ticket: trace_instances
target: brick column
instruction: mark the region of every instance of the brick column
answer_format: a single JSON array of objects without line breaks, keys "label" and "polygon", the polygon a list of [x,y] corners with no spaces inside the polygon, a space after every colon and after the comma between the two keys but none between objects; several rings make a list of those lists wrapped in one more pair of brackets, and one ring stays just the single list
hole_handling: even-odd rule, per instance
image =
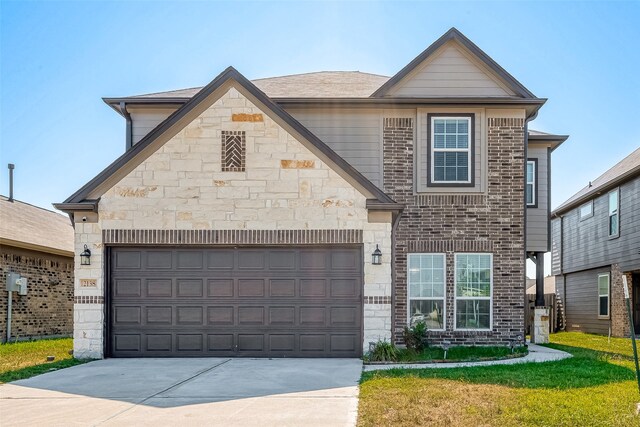
[{"label": "brick column", "polygon": [[628,337],[630,334],[630,328],[625,298],[624,297],[623,283],[622,279],[623,275],[626,275],[630,295],[633,299],[632,290],[632,277],[631,273],[622,273],[618,264],[611,265],[611,276],[610,291],[611,299],[610,304],[611,332],[612,336],[619,337]]}]

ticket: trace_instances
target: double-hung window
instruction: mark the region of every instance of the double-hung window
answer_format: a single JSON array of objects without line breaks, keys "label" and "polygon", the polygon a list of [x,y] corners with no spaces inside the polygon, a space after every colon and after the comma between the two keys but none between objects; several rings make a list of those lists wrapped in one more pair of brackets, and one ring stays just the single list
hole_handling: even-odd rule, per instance
[{"label": "double-hung window", "polygon": [[456,253],[455,258],[455,328],[459,330],[490,330],[492,326],[492,254],[462,253]]},{"label": "double-hung window", "polygon": [[409,324],[413,325],[418,322],[423,321],[429,330],[445,330],[445,254],[433,254],[413,253],[408,255],[408,318]]},{"label": "double-hung window", "polygon": [[608,233],[609,237],[615,237],[619,236],[619,190],[617,189],[612,191],[608,195]]},{"label": "double-hung window", "polygon": [[603,274],[598,274],[598,317],[603,318],[609,318],[609,310],[610,302],[609,304],[610,292],[610,277],[608,273]]},{"label": "double-hung window", "polygon": [[526,194],[525,192],[527,206],[534,207],[536,206],[536,178],[537,160],[528,160],[526,168]]},{"label": "double-hung window", "polygon": [[472,175],[473,151],[473,123],[472,116],[453,116],[449,117],[429,115],[430,133],[429,137],[430,143],[430,158],[429,185],[459,185],[468,186],[473,185]]}]

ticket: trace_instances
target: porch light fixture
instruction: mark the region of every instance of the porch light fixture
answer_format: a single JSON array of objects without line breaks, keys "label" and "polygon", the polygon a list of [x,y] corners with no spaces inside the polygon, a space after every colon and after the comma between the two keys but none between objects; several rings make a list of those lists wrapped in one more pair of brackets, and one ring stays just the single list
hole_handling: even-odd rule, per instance
[{"label": "porch light fixture", "polygon": [[382,252],[380,250],[378,245],[376,245],[376,248],[372,254],[372,264],[375,265],[381,265]]},{"label": "porch light fixture", "polygon": [[80,255],[81,265],[90,265],[91,252],[88,248],[86,244],[84,246],[84,250]]}]

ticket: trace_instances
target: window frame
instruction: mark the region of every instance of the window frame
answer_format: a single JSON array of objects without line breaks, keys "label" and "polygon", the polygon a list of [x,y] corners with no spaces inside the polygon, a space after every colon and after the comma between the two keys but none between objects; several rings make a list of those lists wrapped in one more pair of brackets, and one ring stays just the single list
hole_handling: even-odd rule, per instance
[{"label": "window frame", "polygon": [[[410,325],[411,321],[411,316],[410,309],[412,300],[438,301],[442,300],[443,313],[442,314],[442,328],[438,329],[428,328],[429,331],[437,331],[439,332],[446,331],[447,327],[447,315],[446,317],[447,309],[447,261],[445,253],[431,253],[413,252],[407,254],[407,293],[407,325]],[[422,297],[412,298],[410,290],[410,278],[409,269],[410,263],[409,258],[412,256],[421,256],[426,255],[432,256],[436,255],[442,257],[443,267],[443,298],[427,297]]]},{"label": "window frame", "polygon": [[[588,201],[588,202],[581,204],[578,208],[579,221],[582,221],[587,219],[593,217],[594,213],[594,205],[593,200]],[[591,210],[590,214],[586,215],[582,215],[582,208],[586,206],[591,204]]]},{"label": "window frame", "polygon": [[[603,273],[598,274],[597,285],[598,298],[597,301],[597,309],[598,319],[609,319],[611,311],[611,282],[610,273],[609,272]],[[607,277],[607,294],[605,295],[600,293],[600,277]],[[600,301],[602,297],[607,297],[607,314],[603,316],[600,312]]]},{"label": "window frame", "polygon": [[[608,208],[607,223],[608,235],[609,239],[614,239],[620,237],[620,193],[619,187],[612,190],[607,193],[607,204]],[[614,215],[611,212],[611,200],[610,198],[612,193],[616,193],[617,204]],[[615,234],[611,234],[611,218],[613,215],[617,216],[617,229]]]},{"label": "window frame", "polygon": [[[493,253],[461,252],[457,252],[453,254],[454,256],[454,291],[453,289],[454,297],[454,308],[453,315],[454,331],[458,331],[467,332],[471,331],[480,332],[489,332],[493,330],[493,306],[494,272]],[[457,277],[458,255],[488,255],[490,260],[490,293],[489,297],[458,297],[457,292]],[[482,328],[458,328],[457,321],[457,305],[459,299],[462,300],[489,300],[489,306],[490,310],[489,317],[490,322],[488,329]]]},{"label": "window frame", "polygon": [[[427,120],[427,187],[475,187],[475,113],[427,113]],[[443,151],[443,149],[435,149],[433,141],[434,123],[435,119],[440,119],[444,120],[448,119],[457,120],[466,119],[469,123],[469,142],[467,150],[468,156],[468,181],[434,181],[434,151]],[[444,152],[462,152],[462,149],[444,149]]]},{"label": "window frame", "polygon": [[[538,187],[537,183],[538,175],[538,158],[529,158],[526,163],[525,176],[525,203],[527,207],[532,208],[538,208]],[[528,164],[533,164],[533,182],[529,183],[527,179],[528,169]],[[533,200],[531,204],[526,201],[527,195],[527,187],[530,183],[532,186],[532,194]]]}]

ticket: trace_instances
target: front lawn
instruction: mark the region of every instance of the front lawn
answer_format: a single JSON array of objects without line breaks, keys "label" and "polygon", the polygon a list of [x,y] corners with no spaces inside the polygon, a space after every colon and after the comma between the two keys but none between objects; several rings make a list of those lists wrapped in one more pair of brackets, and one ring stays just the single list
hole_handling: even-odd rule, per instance
[{"label": "front lawn", "polygon": [[[86,362],[83,360],[74,359],[69,353],[73,346],[73,341],[70,337],[60,339],[52,339],[12,343],[0,344],[0,383],[4,383],[30,377],[51,371],[76,365]],[[53,356],[56,358],[51,362],[47,362],[47,356]]]},{"label": "front lawn", "polygon": [[636,426],[640,425],[640,418],[635,415],[636,402],[640,402],[640,398],[635,378],[630,340],[612,338],[610,344],[606,337],[576,333],[560,333],[551,336],[551,347],[570,352],[574,358],[540,364],[500,365],[487,367],[408,370],[396,369],[363,373],[361,385],[358,426],[365,426],[429,426]]}]

